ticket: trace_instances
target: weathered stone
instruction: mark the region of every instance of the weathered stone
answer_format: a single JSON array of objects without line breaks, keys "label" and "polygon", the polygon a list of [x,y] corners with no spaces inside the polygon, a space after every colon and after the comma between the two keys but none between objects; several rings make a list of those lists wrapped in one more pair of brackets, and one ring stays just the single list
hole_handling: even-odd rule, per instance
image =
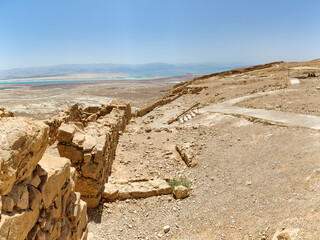
[{"label": "weathered stone", "polygon": [[95,179],[98,180],[100,175],[101,167],[102,169],[102,164],[94,163],[95,162],[91,162],[83,164],[81,168],[83,176],[89,178]]},{"label": "weathered stone", "polygon": [[25,239],[28,235],[29,232],[34,226],[37,221],[39,214],[39,210],[34,211],[30,210],[28,210],[20,213],[16,213],[13,215],[9,215],[3,214],[1,215],[0,228],[0,239],[21,240]]},{"label": "weathered stone", "polygon": [[166,225],[168,226],[164,226],[163,229],[165,233],[169,232],[170,230],[170,226]]},{"label": "weathered stone", "polygon": [[28,234],[27,239],[28,240],[34,240],[36,237],[37,232],[41,229],[40,228],[38,224],[36,224]]},{"label": "weathered stone", "polygon": [[42,196],[39,190],[32,186],[30,186],[29,191],[29,203],[30,209],[34,210],[39,209],[42,197]]},{"label": "weathered stone", "polygon": [[14,186],[8,196],[13,199],[15,204],[18,209],[27,209],[29,206],[29,196],[28,189],[22,184],[18,184],[20,185],[14,185]]},{"label": "weathered stone", "polygon": [[36,235],[37,239],[38,240],[48,240],[49,238],[49,233],[44,232],[41,230],[39,230]]},{"label": "weathered stone", "polygon": [[75,189],[75,191],[80,192],[83,196],[87,195],[88,196],[96,196],[99,192],[102,187],[103,187],[102,183],[93,179],[86,179],[82,177],[78,176],[77,179]]},{"label": "weathered stone", "polygon": [[283,230],[277,230],[275,234],[273,235],[272,240],[292,240],[296,239],[297,235],[298,235],[299,229],[287,229]]},{"label": "weathered stone", "polygon": [[0,173],[0,195],[5,195],[9,193],[14,184],[23,180],[29,177],[46,149],[48,141],[48,126],[41,122],[32,119],[22,118],[10,118],[10,120],[0,119],[0,164],[1,168]]},{"label": "weathered stone", "polygon": [[70,142],[72,139],[75,133],[75,126],[63,123],[59,128],[58,131],[57,140],[60,142]]},{"label": "weathered stone", "polygon": [[9,195],[14,199],[16,206],[19,209],[27,209],[29,206],[29,194],[28,190],[25,186],[21,185],[15,185]]},{"label": "weathered stone", "polygon": [[39,176],[38,175],[34,175],[36,176],[31,180],[30,184],[35,187],[38,187],[41,182],[41,180]]},{"label": "weathered stone", "polygon": [[171,187],[168,184],[164,179],[155,179],[153,180],[149,180],[149,184],[150,184],[156,189],[157,195],[170,194],[172,191]]},{"label": "weathered stone", "polygon": [[166,181],[162,179],[154,179],[154,180],[135,182],[122,181],[120,185],[119,181],[118,184],[113,184],[109,183],[105,184],[105,188],[103,194],[103,198],[107,201],[111,201],[116,199],[123,200],[133,198],[145,198],[153,196],[163,195],[166,194],[170,194],[172,191],[170,187]]},{"label": "weathered stone", "polygon": [[104,186],[104,191],[102,195],[102,196],[105,200],[110,201],[117,199],[118,197],[119,190],[115,187],[115,185],[110,183],[106,183]]},{"label": "weathered stone", "polygon": [[10,197],[6,196],[2,196],[2,210],[8,212],[12,212],[15,204],[14,205],[14,200]]},{"label": "weathered stone", "polygon": [[71,231],[71,227],[72,227],[70,222],[68,218],[66,216],[64,219],[64,223],[61,229],[60,236],[58,239],[61,240],[70,239],[71,237],[72,232]]},{"label": "weathered stone", "polygon": [[83,160],[83,152],[79,149],[73,146],[66,145],[60,144],[57,145],[57,146],[60,156],[63,157],[70,159],[74,164],[79,163]]},{"label": "weathered stone", "polygon": [[187,143],[183,144],[177,144],[175,148],[176,150],[179,154],[181,158],[185,163],[188,167],[193,167],[197,165],[197,161],[195,159],[191,144]]},{"label": "weathered stone", "polygon": [[76,132],[74,135],[73,139],[72,140],[72,145],[73,145],[77,147],[82,147],[83,144],[85,140],[85,136],[84,134],[80,132]]},{"label": "weathered stone", "polygon": [[80,214],[79,219],[77,225],[77,239],[81,239],[81,237],[83,234],[83,230],[85,230],[87,223],[87,203],[82,200],[80,202]]},{"label": "weathered stone", "polygon": [[129,190],[130,196],[132,196],[134,198],[144,198],[153,196],[157,195],[156,193],[156,189],[151,187],[147,184],[146,183],[142,184],[141,182],[131,183],[132,187],[132,190]]},{"label": "weathered stone", "polygon": [[97,143],[95,138],[89,135],[85,135],[85,140],[83,144],[83,150],[86,151],[91,151],[93,148]]},{"label": "weathered stone", "polygon": [[51,229],[49,230],[50,236],[49,234],[50,238],[48,239],[52,240],[55,240],[59,238],[61,234],[60,232],[61,228],[61,222],[57,221],[59,222],[53,222],[51,226]]},{"label": "weathered stone", "polygon": [[76,199],[70,212],[68,216],[71,224],[72,226],[76,226],[77,223],[80,215],[80,200],[81,202],[80,196],[81,198],[80,193],[77,192],[75,193]]},{"label": "weathered stone", "polygon": [[39,164],[47,173],[47,178],[43,186],[42,187],[42,195],[44,208],[48,208],[51,204],[54,198],[61,190],[66,181],[70,178],[70,166],[71,164],[69,159],[54,156],[46,154],[45,154],[39,163]]},{"label": "weathered stone", "polygon": [[189,191],[187,187],[183,186],[175,186],[173,192],[174,195],[176,199],[180,199],[185,198],[189,196]]},{"label": "weathered stone", "polygon": [[91,153],[85,153],[84,156],[84,162],[87,163],[91,161],[92,157]]},{"label": "weathered stone", "polygon": [[94,197],[88,196],[81,196],[81,197],[87,204],[87,208],[95,208],[99,205],[101,197],[101,196]]}]

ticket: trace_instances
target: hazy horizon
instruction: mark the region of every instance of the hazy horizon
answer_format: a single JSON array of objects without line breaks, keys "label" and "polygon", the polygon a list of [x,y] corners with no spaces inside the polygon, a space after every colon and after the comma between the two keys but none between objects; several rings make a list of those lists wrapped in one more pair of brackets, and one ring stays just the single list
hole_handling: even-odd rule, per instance
[{"label": "hazy horizon", "polygon": [[63,64],[81,64],[104,63],[127,64],[162,63],[175,64],[199,64],[207,63],[225,65],[251,65],[277,61],[305,61],[320,57],[320,34],[317,30],[320,24],[320,16],[318,12],[320,1],[310,0],[307,5],[303,0],[263,1],[250,0],[242,1],[232,0],[228,1],[206,0],[199,1],[189,0],[166,0],[160,1],[138,0],[95,0],[91,1],[77,0],[71,0],[67,1],[59,0],[52,2],[38,0],[22,1],[6,1],[0,1],[0,21],[5,24],[0,24],[0,69],[5,70],[15,68],[20,68],[58,65]]}]

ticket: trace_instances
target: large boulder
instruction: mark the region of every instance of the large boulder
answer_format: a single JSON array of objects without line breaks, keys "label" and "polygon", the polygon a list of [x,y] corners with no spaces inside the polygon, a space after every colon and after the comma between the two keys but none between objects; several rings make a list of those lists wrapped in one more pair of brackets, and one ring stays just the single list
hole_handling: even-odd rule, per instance
[{"label": "large boulder", "polygon": [[60,194],[62,188],[66,182],[70,177],[70,171],[71,163],[69,159],[65,158],[58,157],[46,154],[45,154],[39,163],[41,167],[47,174],[46,180],[41,188],[42,191],[43,205],[46,210],[51,204],[57,194]]},{"label": "large boulder", "polygon": [[5,195],[10,192],[14,184],[20,182],[30,176],[41,158],[46,149],[48,141],[48,126],[42,122],[33,119],[25,118],[4,118],[0,120],[0,195]]}]

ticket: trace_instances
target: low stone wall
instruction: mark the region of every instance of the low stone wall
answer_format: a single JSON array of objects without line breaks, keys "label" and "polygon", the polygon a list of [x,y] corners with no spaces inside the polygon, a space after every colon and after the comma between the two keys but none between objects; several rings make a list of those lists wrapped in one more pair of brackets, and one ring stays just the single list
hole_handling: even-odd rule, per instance
[{"label": "low stone wall", "polygon": [[130,104],[125,103],[125,102],[117,100],[113,100],[109,105],[103,105],[100,107],[89,107],[84,109],[76,103],[72,105],[68,108],[48,120],[45,120],[45,122],[49,127],[49,143],[50,145],[54,143],[58,134],[58,130],[62,123],[69,123],[75,122],[80,123],[85,127],[90,122],[95,122],[100,118],[111,113],[114,108],[125,111],[128,114],[125,116],[129,119],[125,119],[123,123],[124,127],[131,118],[131,108]]},{"label": "low stone wall", "polygon": [[0,204],[1,215],[0,222],[0,239],[86,239],[87,233],[87,224],[86,203],[80,199],[80,193],[75,192],[76,170],[71,167],[71,163],[69,159],[47,155],[43,155],[46,149],[48,143],[49,127],[42,122],[26,118],[1,118],[0,123]]},{"label": "low stone wall", "polygon": [[81,122],[69,123],[64,123],[58,128],[57,139],[58,143],[57,147],[59,151],[60,156],[65,157],[71,160],[72,166],[77,170],[76,191],[81,192],[81,198],[87,202],[89,208],[97,207],[101,199],[104,185],[108,178],[114,158],[120,132],[124,130],[131,116],[131,108],[129,104],[114,101],[110,105],[99,107],[94,107],[83,110],[85,117]]},{"label": "low stone wall", "polygon": [[[0,109],[1,114],[0,119],[0,239],[75,239],[87,239],[87,207],[95,207],[99,204],[114,158],[119,136],[131,118],[131,105],[120,101],[114,101],[109,105],[82,109],[79,105],[75,104],[57,116],[44,122],[22,117],[16,118]],[[57,139],[60,156],[45,154],[47,146],[55,142]]]}]

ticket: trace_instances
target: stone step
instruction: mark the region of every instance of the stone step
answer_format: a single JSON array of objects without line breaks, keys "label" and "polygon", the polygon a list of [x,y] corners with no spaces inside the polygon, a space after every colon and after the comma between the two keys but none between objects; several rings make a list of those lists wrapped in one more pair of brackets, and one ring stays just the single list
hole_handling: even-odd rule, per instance
[{"label": "stone step", "polygon": [[128,199],[145,198],[155,196],[171,194],[172,190],[166,181],[162,179],[155,179],[153,180],[144,181],[138,182],[130,182],[127,184],[118,184],[106,183],[104,191],[102,195],[103,199],[106,201],[124,200]]}]

